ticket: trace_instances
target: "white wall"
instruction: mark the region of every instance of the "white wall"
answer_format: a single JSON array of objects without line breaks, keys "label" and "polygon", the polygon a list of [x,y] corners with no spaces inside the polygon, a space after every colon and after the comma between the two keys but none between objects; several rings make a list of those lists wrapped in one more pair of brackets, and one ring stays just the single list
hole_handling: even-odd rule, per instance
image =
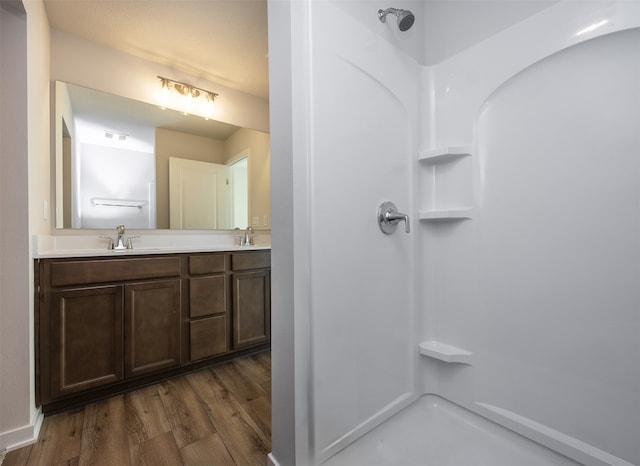
[{"label": "white wall", "polygon": [[426,0],[422,2],[424,10],[424,55],[420,60],[420,64],[431,65],[436,65],[512,26],[532,15],[558,2],[560,0],[521,0],[514,2],[499,0],[487,0],[483,1],[467,0],[444,1],[438,0]]},{"label": "white wall", "polygon": [[[0,94],[2,101],[0,128],[0,305],[0,448],[5,448],[10,441],[10,431],[28,425],[30,421],[29,374],[29,346],[20,336],[28,335],[29,313],[26,282],[29,276],[27,258],[29,241],[23,241],[28,226],[28,208],[25,188],[19,184],[27,178],[26,128],[27,124],[27,88],[25,80],[27,65],[26,18],[24,13],[3,4],[0,8],[0,57],[2,61],[0,76]],[[24,383],[18,384],[9,383],[16,375]],[[24,290],[22,294],[13,293],[15,287]],[[20,349],[21,353],[13,356],[13,349]],[[23,329],[19,333],[14,329]]]},{"label": "white wall", "polygon": [[26,15],[10,11],[11,4],[3,3],[0,14],[2,36],[0,58],[1,67],[2,99],[0,193],[0,450],[19,446],[36,439],[41,419],[34,403],[33,330],[33,269],[31,257],[31,234],[41,231],[47,225],[42,214],[42,199],[47,199],[49,186],[48,159],[49,136],[48,129],[48,26],[41,1],[25,2]]},{"label": "white wall", "polygon": [[309,419],[309,316],[307,310],[309,299],[309,262],[306,243],[310,233],[308,207],[309,188],[306,173],[308,162],[307,146],[309,111],[306,101],[308,77],[307,3],[270,0],[268,4],[270,98],[271,148],[272,246],[272,273],[271,277],[272,295],[272,454],[269,461],[283,466],[296,464],[303,465],[310,464]]}]

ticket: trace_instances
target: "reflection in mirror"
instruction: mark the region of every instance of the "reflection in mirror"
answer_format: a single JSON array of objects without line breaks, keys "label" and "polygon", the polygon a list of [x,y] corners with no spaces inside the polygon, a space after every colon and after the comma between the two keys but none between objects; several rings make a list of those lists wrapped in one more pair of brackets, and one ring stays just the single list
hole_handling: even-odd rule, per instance
[{"label": "reflection in mirror", "polygon": [[56,228],[110,229],[121,223],[132,229],[227,229],[252,227],[268,229],[270,222],[269,149],[269,134],[174,111],[161,109],[153,105],[61,82],[55,82],[55,197]]}]

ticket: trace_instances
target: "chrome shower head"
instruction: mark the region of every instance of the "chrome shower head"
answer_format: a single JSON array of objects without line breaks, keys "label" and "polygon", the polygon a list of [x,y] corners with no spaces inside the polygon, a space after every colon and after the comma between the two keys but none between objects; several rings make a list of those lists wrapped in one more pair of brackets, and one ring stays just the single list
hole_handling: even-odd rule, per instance
[{"label": "chrome shower head", "polygon": [[402,32],[406,31],[410,29],[414,23],[415,17],[411,11],[407,10],[393,8],[389,8],[385,10],[378,10],[378,17],[381,22],[386,23],[386,17],[389,13],[393,14],[397,16],[398,27]]}]

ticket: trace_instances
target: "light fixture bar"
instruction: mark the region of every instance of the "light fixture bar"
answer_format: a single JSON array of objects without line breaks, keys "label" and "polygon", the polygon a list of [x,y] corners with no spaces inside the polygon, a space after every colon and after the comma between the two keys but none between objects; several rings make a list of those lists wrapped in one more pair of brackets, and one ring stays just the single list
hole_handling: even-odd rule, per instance
[{"label": "light fixture bar", "polygon": [[169,88],[173,87],[176,91],[185,96],[190,96],[196,98],[203,94],[206,96],[207,100],[211,101],[215,101],[216,97],[218,97],[218,94],[208,90],[189,84],[164,77],[158,75],[157,77],[161,80],[161,84],[163,88],[171,89]]}]

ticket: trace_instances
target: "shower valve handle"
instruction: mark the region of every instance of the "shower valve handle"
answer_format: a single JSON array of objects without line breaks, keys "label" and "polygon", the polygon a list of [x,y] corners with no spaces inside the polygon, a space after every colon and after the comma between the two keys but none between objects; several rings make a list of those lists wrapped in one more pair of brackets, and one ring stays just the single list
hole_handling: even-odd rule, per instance
[{"label": "shower valve handle", "polygon": [[409,216],[406,214],[400,213],[392,202],[386,201],[378,207],[377,218],[381,231],[386,234],[390,234],[394,232],[397,227],[397,224],[401,221],[405,221],[405,232],[410,233],[410,223]]}]

